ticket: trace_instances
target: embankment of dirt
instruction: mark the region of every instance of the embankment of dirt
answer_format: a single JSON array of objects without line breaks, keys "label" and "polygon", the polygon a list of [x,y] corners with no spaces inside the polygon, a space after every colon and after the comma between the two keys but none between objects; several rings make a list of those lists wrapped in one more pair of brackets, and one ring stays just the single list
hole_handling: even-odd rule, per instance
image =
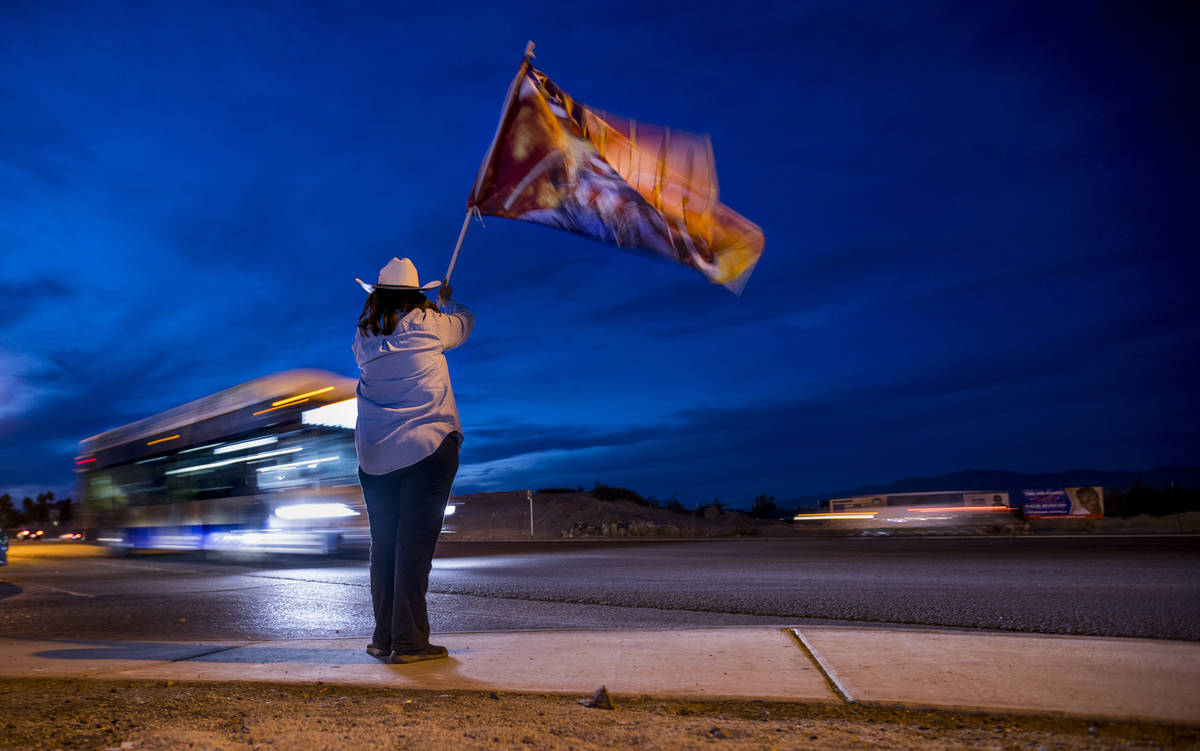
[{"label": "embankment of dirt", "polygon": [[532,494],[532,531],[530,522],[531,504],[524,490],[469,494],[455,497],[459,504],[452,519],[455,539],[480,540],[662,537],[669,538],[770,537],[930,534],[944,535],[1135,534],[1200,534],[1200,511],[1161,517],[1143,516],[1097,520],[1024,520],[1014,515],[994,515],[898,526],[852,520],[842,520],[796,523],[781,520],[757,519],[742,511],[708,509],[704,516],[638,504],[627,500],[600,500],[585,492]]}]

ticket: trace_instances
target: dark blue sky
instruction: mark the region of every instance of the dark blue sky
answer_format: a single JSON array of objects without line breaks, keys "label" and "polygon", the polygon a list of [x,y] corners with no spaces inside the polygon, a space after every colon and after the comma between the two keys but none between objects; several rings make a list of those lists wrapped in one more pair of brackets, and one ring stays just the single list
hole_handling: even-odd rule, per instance
[{"label": "dark blue sky", "polygon": [[78,439],[267,373],[304,366],[356,375],[349,345],[363,296],[353,277],[371,278],[392,255],[412,257],[425,277],[444,273],[471,185],[527,39],[537,42],[537,65],[580,102],[636,119],[712,135],[724,202],[764,228],[767,249],[740,299],[688,270],[650,261],[549,229],[495,218],[471,227],[453,281],[457,296],[477,313],[475,336],[449,359],[467,439],[455,492],[607,482],[690,503],[718,498],[738,505],[765,491],[781,498],[969,467],[1038,471],[1196,463],[1200,445],[1195,367],[1200,321],[1197,293],[1197,20],[1168,4],[896,3],[654,4],[393,4],[8,2],[0,14],[0,492],[69,491]]}]

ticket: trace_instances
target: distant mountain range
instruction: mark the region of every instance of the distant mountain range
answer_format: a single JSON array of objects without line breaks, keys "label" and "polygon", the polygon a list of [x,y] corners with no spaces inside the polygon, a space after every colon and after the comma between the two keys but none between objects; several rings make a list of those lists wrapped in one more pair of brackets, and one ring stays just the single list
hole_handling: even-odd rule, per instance
[{"label": "distant mountain range", "polygon": [[810,496],[804,496],[779,503],[784,508],[800,506],[815,507],[820,500],[863,495],[928,491],[981,490],[1008,491],[1011,495],[1023,489],[1042,489],[1072,487],[1085,485],[1102,486],[1109,492],[1126,490],[1136,482],[1146,487],[1164,489],[1173,483],[1180,488],[1200,488],[1200,466],[1159,466],[1149,470],[1101,470],[1079,469],[1056,473],[1023,473],[1000,470],[985,470],[969,469],[927,478],[908,478],[885,485],[869,485]]}]

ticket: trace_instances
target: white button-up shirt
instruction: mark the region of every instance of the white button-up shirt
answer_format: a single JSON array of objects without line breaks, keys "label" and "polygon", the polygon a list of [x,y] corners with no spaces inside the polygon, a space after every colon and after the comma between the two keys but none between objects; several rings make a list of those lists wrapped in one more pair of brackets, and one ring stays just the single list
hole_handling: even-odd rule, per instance
[{"label": "white button-up shirt", "polygon": [[358,332],[352,347],[360,372],[357,394],[358,412],[355,441],[360,468],[368,474],[381,475],[412,465],[433,454],[449,434],[462,431],[444,353],[466,341],[473,329],[474,317],[465,306],[447,300],[441,312],[417,308],[400,319],[392,335],[364,336]]}]

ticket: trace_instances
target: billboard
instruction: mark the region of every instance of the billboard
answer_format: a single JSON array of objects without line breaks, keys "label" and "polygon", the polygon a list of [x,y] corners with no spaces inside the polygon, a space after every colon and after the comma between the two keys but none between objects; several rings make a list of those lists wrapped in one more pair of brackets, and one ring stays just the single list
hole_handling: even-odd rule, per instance
[{"label": "billboard", "polygon": [[830,512],[849,512],[899,506],[911,508],[940,507],[970,507],[991,509],[1010,506],[1010,496],[1008,492],[991,490],[978,490],[974,491],[946,491],[912,492],[871,495],[830,499]]},{"label": "billboard", "polygon": [[1062,489],[1021,490],[1024,517],[1028,519],[1051,518],[1101,519],[1104,515],[1103,508],[1103,488],[1095,486],[1082,486]]},{"label": "billboard", "polygon": [[975,493],[963,493],[963,505],[975,507],[989,507],[1010,506],[1008,492],[975,492]]},{"label": "billboard", "polygon": [[888,505],[886,497],[882,496],[861,496],[857,497],[836,499],[831,499],[830,510],[833,512],[842,512],[873,508],[884,507]]}]

